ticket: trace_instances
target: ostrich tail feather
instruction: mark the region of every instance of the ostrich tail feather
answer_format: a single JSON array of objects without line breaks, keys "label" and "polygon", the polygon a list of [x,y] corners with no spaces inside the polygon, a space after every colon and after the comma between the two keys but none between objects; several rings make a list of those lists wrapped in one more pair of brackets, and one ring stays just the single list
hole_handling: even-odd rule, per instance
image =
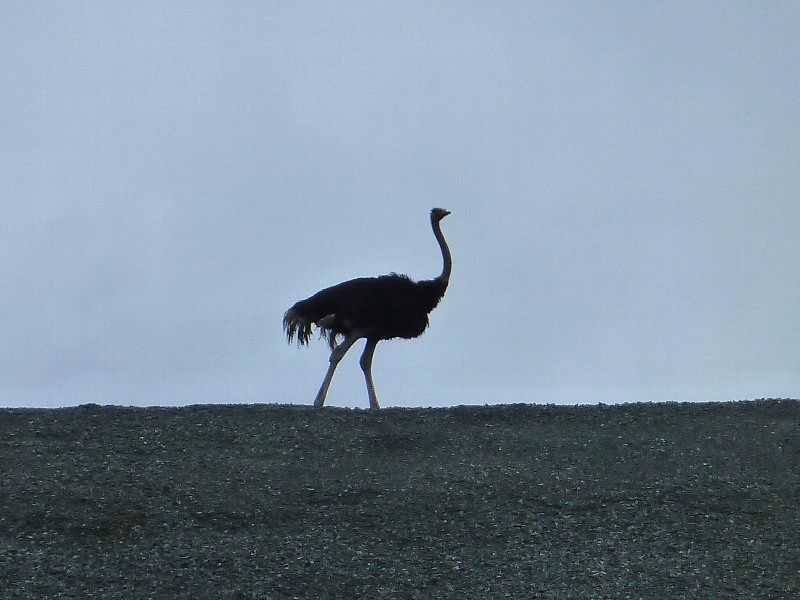
[{"label": "ostrich tail feather", "polygon": [[283,326],[287,336],[287,341],[291,344],[296,337],[298,346],[304,345],[308,345],[312,332],[312,321],[298,313],[293,307],[285,313],[283,320]]}]

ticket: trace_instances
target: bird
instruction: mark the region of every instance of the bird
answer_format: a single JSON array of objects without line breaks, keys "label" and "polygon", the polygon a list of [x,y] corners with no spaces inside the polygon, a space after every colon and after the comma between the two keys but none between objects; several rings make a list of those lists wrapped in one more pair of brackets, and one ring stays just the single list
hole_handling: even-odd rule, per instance
[{"label": "bird", "polygon": [[393,273],[376,277],[362,277],[346,281],[322,290],[303,300],[296,302],[283,316],[283,327],[290,345],[296,338],[298,347],[309,344],[315,325],[321,338],[326,338],[331,349],[328,369],[314,401],[315,409],[323,406],[337,365],[356,341],[365,337],[366,342],[359,364],[364,374],[371,411],[380,409],[372,375],[372,362],[378,341],[399,338],[411,339],[420,336],[429,325],[429,313],[439,304],[448,286],[452,268],[452,260],[449,248],[441,230],[440,223],[451,211],[437,207],[430,210],[430,224],[441,251],[443,264],[441,273],[434,279],[415,281],[405,275]]}]

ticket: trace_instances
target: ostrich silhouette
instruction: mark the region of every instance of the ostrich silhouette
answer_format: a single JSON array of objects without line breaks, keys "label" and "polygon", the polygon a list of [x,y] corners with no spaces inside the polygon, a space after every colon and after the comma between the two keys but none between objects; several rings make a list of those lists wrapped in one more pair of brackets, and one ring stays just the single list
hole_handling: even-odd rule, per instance
[{"label": "ostrich silhouette", "polygon": [[[364,337],[367,341],[359,362],[365,378],[370,408],[377,411],[380,407],[376,394],[371,369],[374,352],[378,342],[398,337],[408,339],[420,336],[429,324],[428,315],[439,303],[448,286],[452,263],[450,252],[440,227],[440,221],[450,213],[443,208],[433,208],[430,213],[431,226],[442,253],[443,267],[440,275],[431,280],[414,281],[405,275],[395,274],[353,279],[322,290],[309,297],[294,304],[284,315],[283,324],[289,344],[296,338],[298,345],[308,345],[314,324],[322,337],[327,338],[331,351],[328,369],[314,401],[314,407],[322,407],[337,365],[355,342]],[[343,340],[337,344],[337,336],[342,336]]]}]

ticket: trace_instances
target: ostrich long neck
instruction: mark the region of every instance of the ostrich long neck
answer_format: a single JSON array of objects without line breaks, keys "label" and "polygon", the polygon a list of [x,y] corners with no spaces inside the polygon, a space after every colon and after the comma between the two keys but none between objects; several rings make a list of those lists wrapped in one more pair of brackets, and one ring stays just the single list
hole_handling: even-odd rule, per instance
[{"label": "ostrich long neck", "polygon": [[442,282],[443,282],[446,287],[449,282],[449,278],[451,273],[452,261],[450,251],[445,239],[440,228],[440,221],[432,219],[431,223],[434,234],[442,252],[443,264],[442,273],[435,279]]}]

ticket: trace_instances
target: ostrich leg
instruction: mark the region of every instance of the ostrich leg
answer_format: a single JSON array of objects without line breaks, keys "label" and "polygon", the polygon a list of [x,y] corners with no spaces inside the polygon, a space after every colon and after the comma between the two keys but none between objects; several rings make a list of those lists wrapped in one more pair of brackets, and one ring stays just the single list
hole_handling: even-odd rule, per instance
[{"label": "ostrich leg", "polygon": [[371,370],[373,356],[378,340],[372,339],[368,339],[360,360],[360,365],[365,377],[369,400],[371,409],[376,410],[380,409],[375,390]]},{"label": "ostrich leg", "polygon": [[332,350],[329,361],[329,367],[314,402],[315,408],[322,407],[325,401],[329,387],[333,377],[336,367],[343,357],[353,344],[362,336],[354,334],[346,338]]}]

